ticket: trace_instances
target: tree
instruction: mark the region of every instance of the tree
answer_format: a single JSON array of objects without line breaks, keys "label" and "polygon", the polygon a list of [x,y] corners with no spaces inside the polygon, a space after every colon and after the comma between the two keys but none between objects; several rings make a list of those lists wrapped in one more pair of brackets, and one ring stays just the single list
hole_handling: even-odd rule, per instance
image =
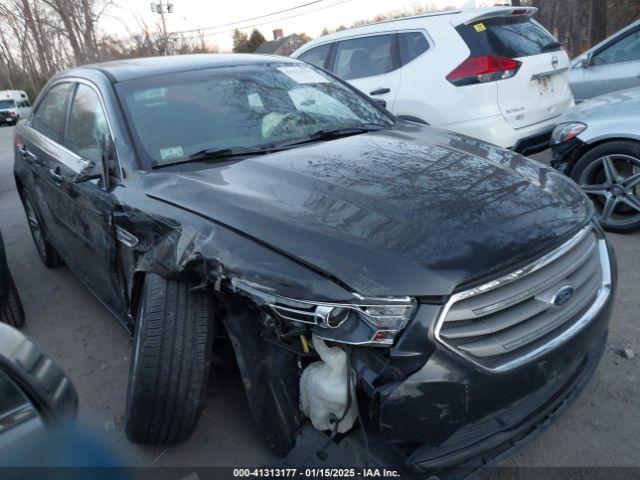
[{"label": "tree", "polygon": [[[312,39],[309,35],[304,32],[302,32],[298,34],[299,36],[305,43],[311,41]],[[323,35],[322,33],[321,35]]]},{"label": "tree", "polygon": [[266,40],[259,30],[253,29],[246,44],[246,50],[248,53],[252,53],[256,51],[259,46],[266,42]]},{"label": "tree", "polygon": [[233,53],[246,53],[248,50],[248,34],[244,33],[237,29],[235,29],[232,35],[233,45]]},{"label": "tree", "polygon": [[593,46],[603,40],[607,35],[607,2],[602,0],[591,0],[590,17],[590,41]]}]

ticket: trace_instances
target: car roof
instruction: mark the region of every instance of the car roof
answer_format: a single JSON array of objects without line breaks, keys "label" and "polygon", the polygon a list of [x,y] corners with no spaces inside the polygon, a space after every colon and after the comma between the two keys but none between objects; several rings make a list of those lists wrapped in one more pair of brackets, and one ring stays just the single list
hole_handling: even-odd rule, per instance
[{"label": "car roof", "polygon": [[[489,8],[470,8],[466,9],[422,14],[384,21],[347,29],[328,34],[313,40],[304,45],[293,54],[295,56],[311,47],[316,45],[354,36],[370,34],[397,29],[402,29],[405,24],[422,20],[426,22],[425,25],[429,25],[447,23],[455,27],[459,25],[496,16],[510,15],[514,12],[523,12],[527,15],[533,15],[538,9],[534,7],[491,7]],[[407,28],[413,28],[416,26],[412,25]]]},{"label": "car roof", "polygon": [[250,65],[261,65],[273,63],[297,63],[298,61],[284,57],[272,55],[242,54],[191,54],[185,55],[151,57],[128,59],[86,65],[64,72],[61,76],[73,76],[82,75],[83,70],[98,70],[113,82],[120,82],[158,75],[231,66]]}]

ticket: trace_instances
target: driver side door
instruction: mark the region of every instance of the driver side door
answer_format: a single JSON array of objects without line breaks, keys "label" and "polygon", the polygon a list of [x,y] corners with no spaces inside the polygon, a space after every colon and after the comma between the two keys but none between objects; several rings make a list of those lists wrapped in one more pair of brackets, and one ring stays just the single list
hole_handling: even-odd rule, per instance
[{"label": "driver side door", "polygon": [[66,152],[74,157],[75,162],[63,162],[53,159],[49,170],[55,178],[56,200],[51,203],[52,212],[64,229],[65,260],[90,290],[120,319],[126,314],[126,304],[116,260],[115,232],[112,221],[112,213],[117,203],[112,191],[116,187],[105,188],[101,179],[75,183],[74,178],[93,161],[99,165],[102,161],[102,142],[111,136],[107,118],[97,88],[87,83],[77,83],[70,104],[63,141]]}]

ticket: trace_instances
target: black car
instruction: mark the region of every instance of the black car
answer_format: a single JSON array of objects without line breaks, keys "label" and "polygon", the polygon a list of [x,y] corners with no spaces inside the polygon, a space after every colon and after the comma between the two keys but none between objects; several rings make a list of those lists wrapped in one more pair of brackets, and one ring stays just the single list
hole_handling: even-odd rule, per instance
[{"label": "black car", "polygon": [[6,323],[15,327],[22,327],[25,322],[25,316],[22,304],[14,281],[8,267],[3,239],[0,234],[0,322]]},{"label": "black car", "polygon": [[57,75],[44,88],[29,119],[15,133],[15,178],[41,258],[49,268],[66,263],[134,337],[125,419],[128,438],[142,444],[170,444],[187,439],[196,426],[213,358],[233,350],[256,423],[269,446],[282,453],[294,447],[297,432],[309,423],[341,440],[366,434],[369,445],[384,444],[390,462],[428,471],[442,466],[480,465],[489,457],[498,458],[539,430],[575,397],[592,373],[604,349],[615,282],[613,255],[594,217],[593,206],[572,182],[549,168],[514,153],[471,138],[399,120],[355,89],[318,68],[278,56],[205,55],[131,60],[86,66]]}]

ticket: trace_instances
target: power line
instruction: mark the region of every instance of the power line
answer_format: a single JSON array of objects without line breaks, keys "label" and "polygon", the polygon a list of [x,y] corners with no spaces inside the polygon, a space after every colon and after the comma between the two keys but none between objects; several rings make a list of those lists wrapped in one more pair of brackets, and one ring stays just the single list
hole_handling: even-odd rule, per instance
[{"label": "power line", "polygon": [[[352,0],[342,0],[318,9],[311,10],[297,14],[274,19],[264,22],[238,27],[224,31],[208,33],[202,33],[202,37],[207,37],[231,33],[237,29],[242,30],[242,29],[258,27],[270,23],[277,22],[305,15],[319,11],[325,10],[332,7],[351,2]],[[183,37],[186,40],[198,38],[201,35],[191,35]],[[183,33],[179,31],[170,33],[170,35]],[[195,29],[196,32],[201,30]]]},{"label": "power line", "polygon": [[204,30],[208,30],[225,27],[233,25],[237,25],[243,23],[255,20],[260,19],[294,10],[302,8],[319,3],[324,2],[329,0],[316,0],[310,2],[292,7],[282,10],[238,21],[212,26],[193,29],[172,32],[176,34],[197,32]]}]

